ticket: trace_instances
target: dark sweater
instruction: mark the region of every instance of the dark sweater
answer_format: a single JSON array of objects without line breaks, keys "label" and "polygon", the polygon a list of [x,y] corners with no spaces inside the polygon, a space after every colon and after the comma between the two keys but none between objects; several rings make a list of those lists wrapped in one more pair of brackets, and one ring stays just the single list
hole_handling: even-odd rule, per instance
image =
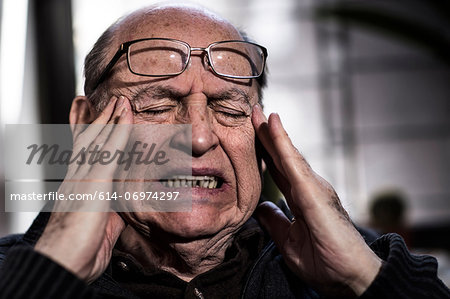
[{"label": "dark sweater", "polygon": [[[89,286],[59,265],[46,257],[34,251],[33,247],[43,230],[48,220],[48,213],[41,213],[25,235],[14,235],[0,239],[0,298],[134,298],[147,297],[149,293],[154,297],[183,298],[320,298],[317,292],[309,287],[293,275],[286,266],[273,243],[262,232],[255,221],[251,220],[237,236],[236,240],[227,252],[227,256],[223,264],[203,274],[189,283],[184,282],[169,273],[159,270],[143,271],[135,261],[125,259],[124,253],[116,252],[109,267],[102,276]],[[409,253],[401,237],[395,234],[387,234],[369,244],[375,253],[385,261],[379,274],[361,298],[450,298],[450,291],[437,277],[437,263],[434,257],[426,256],[417,256]],[[146,284],[145,279],[150,279],[151,284]],[[158,291],[166,289],[167,293]],[[122,265],[122,270],[116,265]]]}]

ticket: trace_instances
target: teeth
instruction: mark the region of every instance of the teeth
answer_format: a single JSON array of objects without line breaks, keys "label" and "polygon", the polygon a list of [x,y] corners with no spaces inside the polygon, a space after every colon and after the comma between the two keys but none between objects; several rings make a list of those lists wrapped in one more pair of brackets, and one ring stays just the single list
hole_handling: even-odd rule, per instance
[{"label": "teeth", "polygon": [[218,178],[211,176],[189,176],[179,175],[167,180],[164,180],[163,183],[166,187],[196,187],[207,188],[212,189],[217,187],[218,183]]},{"label": "teeth", "polygon": [[214,184],[215,186],[215,181],[214,180],[210,180],[212,181],[209,181],[208,188],[215,188],[215,187]]}]

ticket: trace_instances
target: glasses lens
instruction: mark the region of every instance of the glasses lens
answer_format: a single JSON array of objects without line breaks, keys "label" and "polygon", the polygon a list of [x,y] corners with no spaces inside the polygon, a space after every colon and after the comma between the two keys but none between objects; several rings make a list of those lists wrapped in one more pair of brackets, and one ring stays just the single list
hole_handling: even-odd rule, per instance
[{"label": "glasses lens", "polygon": [[180,42],[157,39],[138,41],[130,45],[128,54],[129,64],[131,71],[140,75],[175,75],[182,72],[186,65],[190,50],[188,46]]},{"label": "glasses lens", "polygon": [[261,47],[257,45],[245,42],[238,42],[230,42],[218,43],[210,48],[211,63],[215,71],[219,74],[245,78],[250,77],[256,77],[262,74],[264,66],[264,53]]}]

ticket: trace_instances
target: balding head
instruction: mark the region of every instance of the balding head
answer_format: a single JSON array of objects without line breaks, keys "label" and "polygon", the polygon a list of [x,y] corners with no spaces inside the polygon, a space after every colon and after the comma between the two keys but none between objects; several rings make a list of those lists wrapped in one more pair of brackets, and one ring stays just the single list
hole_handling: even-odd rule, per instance
[{"label": "balding head", "polygon": [[[199,6],[166,4],[167,5],[155,5],[143,8],[123,17],[110,26],[97,41],[90,53],[86,56],[84,69],[85,73],[85,93],[97,111],[101,111],[112,94],[111,81],[107,79],[95,88],[95,83],[121,43],[141,38],[162,37],[183,40],[188,42],[204,36],[204,44],[193,44],[194,47],[205,47],[209,35],[216,35],[216,41],[231,39],[248,41],[246,34],[238,30],[230,23],[216,14]],[[262,98],[262,89],[266,83],[266,78],[264,74],[257,79],[259,102]]]},{"label": "balding head", "polygon": [[[184,38],[189,38],[188,34],[209,34],[203,30],[212,31],[216,34],[221,31],[232,32],[234,31],[236,39],[242,39],[242,37],[237,29],[226,20],[215,14],[203,8],[197,6],[181,5],[175,5],[156,6],[147,7],[136,11],[126,16],[118,22],[117,35],[123,40],[131,40],[144,37],[160,37],[157,32],[160,32],[161,27],[163,28],[167,38],[176,38],[177,35],[182,34]],[[152,32],[147,31],[148,28],[152,28]]]}]

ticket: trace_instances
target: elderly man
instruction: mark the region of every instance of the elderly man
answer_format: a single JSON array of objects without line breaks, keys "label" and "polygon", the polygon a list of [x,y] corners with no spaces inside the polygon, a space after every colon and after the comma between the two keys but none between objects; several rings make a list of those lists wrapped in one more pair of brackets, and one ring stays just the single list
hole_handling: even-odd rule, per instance
[{"label": "elderly man", "polygon": [[[263,72],[267,53],[264,47],[252,43],[227,21],[205,10],[186,6],[165,5],[143,9],[129,15],[115,23],[102,35],[86,58],[85,73],[85,96],[75,98],[70,114],[70,124],[192,124],[192,175],[212,182],[191,187],[193,209],[189,212],[65,213],[40,214],[30,229],[24,236],[2,240],[1,254],[6,255],[0,276],[0,298],[131,298],[158,297],[191,298],[244,297],[318,298],[322,296],[341,297],[409,297],[419,294],[442,298],[449,295],[448,290],[436,276],[436,261],[430,257],[417,257],[409,255],[399,235],[387,235],[368,245],[349,219],[332,187],[314,172],[292,144],[278,116],[273,113],[267,120],[261,109],[261,90],[265,83]],[[263,203],[258,206],[261,190],[262,156],[287,200],[293,218],[288,218],[275,204]],[[88,126],[84,134],[74,131],[76,141],[88,145],[100,134]],[[81,168],[68,170],[67,181],[82,177],[96,171],[94,166],[87,172]],[[103,143],[126,144],[126,134],[112,134]],[[82,193],[80,186],[62,183],[59,193]],[[173,51],[173,56],[180,55],[184,57],[179,65],[170,60],[171,55],[163,56],[161,51]],[[156,59],[148,48],[161,48]],[[249,53],[245,58],[232,56],[240,52]],[[222,49],[231,49],[224,59]],[[155,66],[151,71],[143,61]],[[141,54],[146,60],[136,59]]]}]

